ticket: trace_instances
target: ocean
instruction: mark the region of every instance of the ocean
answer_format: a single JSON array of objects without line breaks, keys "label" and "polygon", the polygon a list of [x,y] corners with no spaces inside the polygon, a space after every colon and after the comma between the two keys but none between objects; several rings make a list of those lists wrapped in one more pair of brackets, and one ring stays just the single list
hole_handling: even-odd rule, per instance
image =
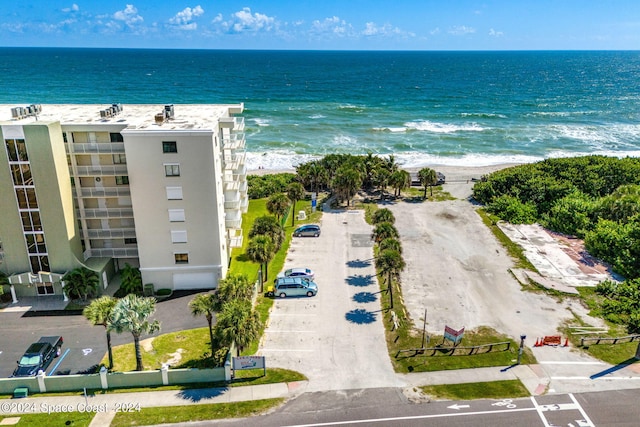
[{"label": "ocean", "polygon": [[494,164],[530,162],[552,157],[594,154],[617,156],[640,156],[640,51],[415,52],[375,51],[273,51],[33,48],[0,48],[0,103],[22,104],[41,103],[170,103],[179,104],[244,102],[248,169],[289,169],[304,161],[332,153],[392,155],[406,168],[433,165],[485,166]]}]

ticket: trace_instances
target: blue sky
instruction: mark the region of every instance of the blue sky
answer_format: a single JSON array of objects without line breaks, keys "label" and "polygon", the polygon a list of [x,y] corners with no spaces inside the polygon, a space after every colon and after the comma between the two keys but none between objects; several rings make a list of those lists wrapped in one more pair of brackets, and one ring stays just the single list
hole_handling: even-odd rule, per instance
[{"label": "blue sky", "polygon": [[0,10],[0,46],[7,46],[241,49],[418,50],[640,50],[640,0],[336,0],[260,1],[140,0],[118,1],[2,0]]}]

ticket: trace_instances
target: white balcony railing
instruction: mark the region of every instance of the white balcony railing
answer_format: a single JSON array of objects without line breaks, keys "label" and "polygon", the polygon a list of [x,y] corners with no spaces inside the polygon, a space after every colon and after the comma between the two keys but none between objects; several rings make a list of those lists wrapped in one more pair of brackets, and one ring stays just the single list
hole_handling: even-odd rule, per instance
[{"label": "white balcony railing", "polygon": [[91,229],[87,230],[88,238],[93,239],[113,239],[132,238],[136,238],[135,228],[120,228],[118,229]]},{"label": "white balcony railing", "polygon": [[92,257],[100,257],[123,258],[138,258],[138,248],[93,248],[84,252],[85,259]]},{"label": "white balcony railing", "polygon": [[130,195],[130,188],[127,186],[121,186],[117,187],[85,187],[81,188],[81,197],[111,197],[126,196]]},{"label": "white balcony railing", "polygon": [[78,217],[89,219],[112,218],[124,218],[133,217],[133,209],[129,208],[105,208],[101,209],[91,209],[77,210]]},{"label": "white balcony railing", "polygon": [[237,134],[233,134],[226,136],[222,139],[222,148],[225,150],[244,150],[245,146],[245,142],[246,142],[244,133],[239,133]]},{"label": "white balcony railing", "polygon": [[242,219],[240,218],[238,219],[225,219],[225,227],[228,229],[236,229],[241,227],[242,223]]},{"label": "white balcony railing", "polygon": [[72,152],[76,154],[96,154],[125,153],[124,143],[70,143],[65,144],[67,152],[68,153]]},{"label": "white balcony railing", "polygon": [[241,203],[241,202],[240,198],[238,198],[234,200],[225,200],[224,205],[224,209],[227,210],[233,210],[240,209]]},{"label": "white balcony railing", "polygon": [[89,166],[77,166],[77,176],[86,176],[123,175],[127,175],[128,171],[126,165],[93,165]]}]

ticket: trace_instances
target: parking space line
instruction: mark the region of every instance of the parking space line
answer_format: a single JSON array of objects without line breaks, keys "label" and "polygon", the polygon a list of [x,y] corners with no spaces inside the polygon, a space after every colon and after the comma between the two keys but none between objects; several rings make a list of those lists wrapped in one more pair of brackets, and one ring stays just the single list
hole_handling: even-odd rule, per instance
[{"label": "parking space line", "polygon": [[307,330],[266,330],[263,332],[274,333],[315,333],[315,331]]},{"label": "parking space line", "polygon": [[533,396],[531,396],[531,400],[534,406],[534,408],[538,414],[545,427],[551,427],[551,426],[548,422],[543,414],[543,410],[542,408],[537,402]]},{"label": "parking space line", "polygon": [[71,349],[67,348],[63,355],[60,357],[58,361],[50,371],[51,372],[47,375],[49,376],[53,374],[51,373],[54,373],[63,360],[70,351],[70,350]]},{"label": "parking space line", "polygon": [[316,350],[311,349],[269,349],[263,348],[259,350],[262,352],[312,352]]},{"label": "parking space line", "polygon": [[594,427],[595,425],[590,419],[584,410],[578,402],[572,393],[569,393],[568,395],[577,407],[577,408],[583,417],[583,420],[587,422],[589,424],[588,425],[584,427]]}]

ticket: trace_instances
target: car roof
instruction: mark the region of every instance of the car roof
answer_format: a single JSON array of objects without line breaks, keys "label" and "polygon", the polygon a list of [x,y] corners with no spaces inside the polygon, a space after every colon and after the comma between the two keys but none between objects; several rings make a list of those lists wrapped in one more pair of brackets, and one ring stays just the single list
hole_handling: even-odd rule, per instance
[{"label": "car roof", "polygon": [[301,268],[297,267],[299,268],[291,268],[286,270],[287,273],[298,272],[310,273],[312,271],[308,268]]},{"label": "car roof", "polygon": [[312,224],[306,224],[299,227],[298,228],[298,229],[311,228],[319,229],[320,227],[318,225]]}]

